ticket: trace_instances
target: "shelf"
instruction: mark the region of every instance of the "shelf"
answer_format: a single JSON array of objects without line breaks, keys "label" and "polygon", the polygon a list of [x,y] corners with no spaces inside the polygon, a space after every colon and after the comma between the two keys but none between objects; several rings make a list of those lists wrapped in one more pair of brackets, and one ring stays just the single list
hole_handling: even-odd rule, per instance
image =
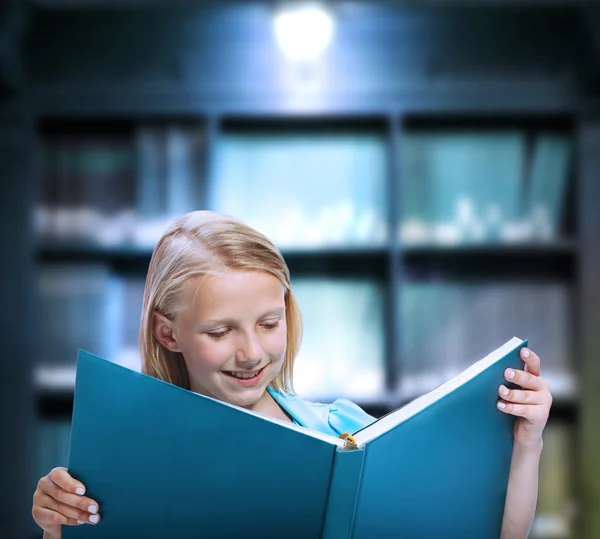
[{"label": "shelf", "polygon": [[[577,242],[571,239],[548,243],[498,244],[442,245],[422,245],[398,246],[399,252],[406,258],[471,258],[494,257],[498,258],[533,257],[569,258],[577,256],[579,249]],[[50,243],[38,246],[38,258],[43,261],[130,259],[150,259],[154,247],[133,245],[105,246],[90,244],[54,244]],[[318,247],[280,248],[282,254],[287,258],[337,257],[341,258],[356,257],[375,257],[387,255],[390,250],[388,245],[325,246]]]},{"label": "shelf", "polygon": [[401,247],[402,254],[407,257],[481,257],[487,256],[500,257],[521,257],[525,256],[538,257],[569,257],[576,256],[578,252],[578,243],[573,240],[562,240],[552,242],[501,244],[442,245],[418,245]]},{"label": "shelf", "polygon": [[[292,272],[309,273],[320,275],[329,273],[335,269],[335,275],[382,274],[386,271],[389,248],[385,246],[372,246],[345,247],[337,246],[317,248],[304,248],[284,249],[280,250]],[[130,245],[106,247],[89,244],[47,244],[38,247],[37,256],[39,262],[81,263],[104,262],[122,271],[147,271],[154,248]]]},{"label": "shelf", "polygon": [[152,254],[153,249],[149,247],[131,245],[111,246],[102,246],[91,243],[84,243],[80,244],[72,243],[50,243],[40,245],[37,250],[38,258],[44,261],[67,261],[96,260],[117,259],[121,258],[134,259],[143,258],[149,260]]},{"label": "shelf", "polygon": [[282,250],[282,254],[290,270],[293,279],[295,275],[339,278],[364,277],[376,277],[383,280],[388,274],[390,250],[386,247],[365,247],[345,248],[297,249]]},{"label": "shelf", "polygon": [[70,418],[72,413],[74,396],[72,388],[70,391],[65,390],[57,391],[39,391],[37,397],[37,416],[41,419],[59,419]]},{"label": "shelf", "polygon": [[425,131],[441,131],[448,130],[453,132],[463,130],[483,130],[490,129],[494,131],[501,130],[525,130],[529,132],[544,130],[550,130],[556,132],[572,132],[574,123],[572,114],[563,112],[539,114],[532,110],[513,114],[496,114],[492,111],[481,113],[469,111],[455,111],[440,113],[426,111],[422,113],[408,113],[402,116],[399,120],[404,130],[408,130],[412,132]]},{"label": "shelf", "polygon": [[148,247],[124,246],[100,246],[92,244],[49,244],[40,246],[36,249],[36,255],[38,262],[47,263],[74,263],[81,264],[106,263],[120,273],[146,274],[152,254],[152,249]]},{"label": "shelf", "polygon": [[408,272],[412,269],[427,268],[435,268],[450,276],[467,279],[504,279],[529,277],[538,280],[550,279],[575,280],[579,246],[576,241],[564,240],[550,243],[496,244],[481,245],[425,246],[404,246],[399,250]]}]

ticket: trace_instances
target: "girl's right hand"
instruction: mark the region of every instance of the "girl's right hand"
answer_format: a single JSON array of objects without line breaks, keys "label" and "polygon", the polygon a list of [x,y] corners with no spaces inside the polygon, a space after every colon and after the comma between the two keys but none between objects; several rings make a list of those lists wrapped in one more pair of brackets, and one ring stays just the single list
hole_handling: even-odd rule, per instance
[{"label": "girl's right hand", "polygon": [[45,532],[44,538],[60,539],[62,535],[62,525],[97,524],[100,520],[98,503],[91,499],[84,496],[85,492],[85,486],[70,475],[66,468],[55,468],[46,476],[39,480],[37,488],[33,496],[33,503],[32,514],[35,521]]}]

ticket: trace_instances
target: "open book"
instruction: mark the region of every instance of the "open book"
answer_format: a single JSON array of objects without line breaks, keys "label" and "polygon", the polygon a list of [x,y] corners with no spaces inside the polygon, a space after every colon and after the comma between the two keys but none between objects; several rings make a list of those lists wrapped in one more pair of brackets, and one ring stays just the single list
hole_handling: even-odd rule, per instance
[{"label": "open book", "polygon": [[102,521],[96,526],[63,527],[63,538],[175,538],[372,539],[398,537],[409,539],[493,539],[499,538],[512,452],[514,417],[496,410],[497,393],[505,368],[523,368],[518,351],[528,342],[514,338],[438,388],[345,438],[341,439],[260,415],[183,389],[120,366],[83,351],[79,350],[70,443],[69,472],[87,486],[89,496],[99,501]]}]

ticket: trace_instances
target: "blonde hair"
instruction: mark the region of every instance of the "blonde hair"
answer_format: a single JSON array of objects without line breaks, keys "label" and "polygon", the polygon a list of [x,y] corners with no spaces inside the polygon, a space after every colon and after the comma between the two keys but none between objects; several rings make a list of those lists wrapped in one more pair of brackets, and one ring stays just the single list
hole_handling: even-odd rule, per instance
[{"label": "blonde hair", "polygon": [[158,312],[172,321],[182,302],[181,293],[184,283],[194,277],[202,277],[226,270],[256,271],[270,274],[279,279],[285,289],[285,300],[287,335],[287,344],[282,368],[270,385],[275,390],[293,392],[293,365],[302,339],[302,324],[300,311],[291,290],[289,270],[280,252],[271,241],[255,229],[232,217],[208,211],[195,211],[176,219],[161,237],[153,253],[146,278],[140,330],[140,346],[142,357],[142,372],[146,374],[186,389],[190,389],[189,376],[182,353],[169,351],[158,341],[153,332],[153,313]]}]

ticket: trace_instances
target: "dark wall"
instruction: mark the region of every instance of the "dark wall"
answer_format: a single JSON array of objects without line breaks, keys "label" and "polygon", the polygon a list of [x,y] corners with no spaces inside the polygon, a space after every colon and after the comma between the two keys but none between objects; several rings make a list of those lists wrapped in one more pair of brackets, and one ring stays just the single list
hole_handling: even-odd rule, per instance
[{"label": "dark wall", "polygon": [[483,103],[500,108],[534,108],[571,107],[573,95],[585,85],[594,61],[591,28],[586,15],[577,7],[521,7],[516,3],[477,7],[409,7],[407,3],[336,3],[337,27],[334,43],[317,67],[297,70],[288,64],[276,46],[272,29],[272,12],[266,3],[244,2],[227,6],[208,3],[195,7],[128,9],[35,10],[32,14],[27,51],[28,64],[40,109],[46,112],[77,112],[89,108],[129,114],[138,111],[172,111],[235,110],[325,111],[349,109],[377,109],[450,106],[475,109]]},{"label": "dark wall", "polygon": [[2,345],[0,365],[0,536],[10,538],[28,537],[27,533],[31,528],[31,487],[30,464],[33,452],[34,402],[31,380],[32,348],[34,325],[32,318],[34,297],[32,287],[34,267],[33,260],[33,233],[31,219],[31,194],[34,190],[34,176],[29,153],[32,142],[33,128],[31,108],[25,97],[25,82],[22,77],[21,46],[25,25],[23,2],[7,0],[0,5],[0,335]]},{"label": "dark wall", "polygon": [[0,361],[0,537],[22,538],[29,529],[32,490],[30,473],[33,449],[34,399],[31,380],[33,351],[32,346],[35,325],[31,314],[35,312],[32,285],[34,281],[33,242],[31,215],[31,194],[34,190],[34,178],[28,151],[31,145],[32,133],[28,112],[22,103],[11,103],[0,109],[0,165],[1,177],[0,216],[0,336],[3,346]]}]

